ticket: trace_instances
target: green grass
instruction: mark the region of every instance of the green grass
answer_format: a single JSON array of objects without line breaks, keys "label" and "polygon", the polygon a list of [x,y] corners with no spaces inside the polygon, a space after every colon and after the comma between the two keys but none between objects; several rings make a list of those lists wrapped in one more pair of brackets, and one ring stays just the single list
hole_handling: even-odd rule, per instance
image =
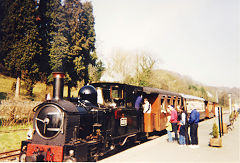
[{"label": "green grass", "polygon": [[3,75],[0,74],[0,99],[6,99],[8,98],[6,97],[12,93],[11,89],[13,84],[15,81],[15,79],[13,78],[7,77]]},{"label": "green grass", "polygon": [[0,132],[11,131],[12,130],[25,129],[33,127],[31,125],[33,124],[19,124],[17,125],[5,127],[3,126],[4,127],[0,126]]},{"label": "green grass", "polygon": [[30,125],[16,125],[18,126],[4,127],[0,127],[0,152],[10,151],[11,150],[20,149],[21,145],[21,141],[26,140],[28,130],[22,130],[13,132],[5,133],[4,132],[13,130],[24,129],[32,128],[32,126]]}]

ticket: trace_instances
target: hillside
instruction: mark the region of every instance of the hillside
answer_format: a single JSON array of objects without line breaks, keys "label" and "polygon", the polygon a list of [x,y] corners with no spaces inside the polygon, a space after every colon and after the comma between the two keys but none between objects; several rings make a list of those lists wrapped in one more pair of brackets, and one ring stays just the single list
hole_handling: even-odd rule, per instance
[{"label": "hillside", "polygon": [[229,100],[228,94],[231,93],[232,95],[232,103],[235,104],[235,103],[240,104],[240,88],[217,87],[209,86],[203,84],[199,82],[192,80],[190,77],[181,75],[177,73],[169,71],[163,70],[155,70],[154,69],[152,82],[154,87],[176,92],[181,93],[188,94],[200,97],[213,101],[217,101],[217,97],[218,97],[218,101],[221,105],[228,106]]},{"label": "hillside", "polygon": [[[184,76],[174,72],[163,70],[154,70],[151,81],[152,81],[150,86],[162,89],[180,93],[188,94],[204,98],[212,101],[216,101],[218,95],[218,100],[221,105],[228,106],[229,101],[228,94],[232,92],[232,104],[236,103],[240,104],[240,88],[215,87],[209,86],[204,85],[198,82],[193,80],[189,76]],[[0,74],[0,100],[7,99],[12,99],[14,96],[14,85],[16,79]],[[26,96],[26,92],[24,89],[24,82],[22,82],[21,93],[21,98],[27,100],[42,101],[47,93],[52,93],[52,86],[47,86],[43,83],[37,83],[33,90],[34,97],[30,97]],[[78,88],[72,88],[72,95],[77,97]],[[67,97],[67,86],[64,89],[64,96]]]}]

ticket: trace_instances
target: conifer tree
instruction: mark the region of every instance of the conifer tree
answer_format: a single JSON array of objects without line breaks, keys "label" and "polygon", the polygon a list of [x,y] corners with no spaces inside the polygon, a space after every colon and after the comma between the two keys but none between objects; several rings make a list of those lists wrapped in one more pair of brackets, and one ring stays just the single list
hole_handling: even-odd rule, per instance
[{"label": "conifer tree", "polygon": [[93,65],[91,66],[96,66],[97,57],[94,52],[95,48],[95,35],[94,24],[93,7],[91,3],[90,2],[86,2],[82,3],[80,1],[76,0],[66,0],[65,2],[65,6],[69,28],[69,35],[68,39],[70,47],[69,48],[70,52],[69,55],[70,61],[69,59],[69,64],[75,66],[67,66],[69,67],[68,71],[71,78],[72,84],[74,84],[79,80],[83,80],[86,85],[89,81],[89,73],[88,68],[91,63]]},{"label": "conifer tree", "polygon": [[[6,18],[8,14],[8,10],[10,6],[13,1],[14,0],[5,1],[7,0],[0,0],[0,64],[3,64],[3,60],[6,54],[4,50],[6,50],[6,47],[2,45],[6,44],[5,43],[6,39],[6,35],[5,33],[6,29],[4,29],[4,19],[6,23],[6,21],[5,17]],[[5,36],[5,40],[4,38]]]},{"label": "conifer tree", "polygon": [[7,55],[11,49],[12,43],[13,45],[14,38],[15,26],[16,22],[14,22],[14,8],[16,7],[16,3],[14,3],[14,0],[4,1],[6,0],[1,0],[0,3],[0,63],[3,64],[4,64],[4,59]]},{"label": "conifer tree", "polygon": [[67,71],[69,79],[67,83],[70,91],[72,86],[74,86],[78,83],[76,82],[80,80],[83,78],[82,73],[81,73],[84,67],[82,57],[80,51],[81,53],[82,48],[80,44],[78,44],[79,40],[81,40],[81,36],[82,36],[79,30],[81,16],[83,11],[82,8],[82,3],[78,0],[65,0],[64,8],[65,8],[67,24],[69,30],[67,34],[67,37],[69,45],[68,62]]},{"label": "conifer tree", "polygon": [[36,61],[37,55],[39,55],[40,47],[38,43],[38,30],[36,24],[36,19],[35,14],[36,8],[36,4],[34,0],[15,0],[11,5],[8,11],[7,17],[5,17],[3,25],[6,37],[4,37],[5,43],[3,46],[7,49],[6,52],[6,56],[4,60],[5,65],[8,69],[11,75],[17,78],[23,78],[26,82],[30,82],[26,85],[31,85],[27,89],[29,95],[32,95],[32,89],[35,82],[37,81],[38,77],[39,66]]},{"label": "conifer tree", "polygon": [[42,49],[41,50],[41,54],[38,59],[40,67],[39,69],[42,81],[46,82],[47,85],[48,83],[48,77],[51,73],[51,70],[49,62],[50,62],[50,58],[49,54],[51,45],[50,44],[50,34],[52,30],[51,21],[52,5],[53,1],[51,0],[39,0],[37,4],[36,19],[37,20],[36,23],[38,28],[40,41],[39,43]]},{"label": "conifer tree", "polygon": [[54,4],[53,2],[51,8],[52,9],[51,20],[51,24],[52,30],[50,33],[50,40],[51,38],[50,47],[50,64],[52,71],[57,71],[66,72],[65,64],[67,63],[67,56],[69,48],[68,45],[68,41],[66,37],[66,33],[68,30],[68,29],[66,25],[66,17],[64,12],[63,7],[60,0],[53,0]]},{"label": "conifer tree", "polygon": [[86,85],[89,81],[89,73],[88,66],[91,64],[96,67],[96,63],[97,57],[94,52],[95,50],[95,46],[96,36],[94,27],[95,23],[94,17],[93,14],[93,7],[91,3],[91,2],[86,1],[83,5],[83,12],[81,20],[81,24],[80,28],[82,33],[82,45],[83,49],[82,50],[84,66],[84,81]]}]

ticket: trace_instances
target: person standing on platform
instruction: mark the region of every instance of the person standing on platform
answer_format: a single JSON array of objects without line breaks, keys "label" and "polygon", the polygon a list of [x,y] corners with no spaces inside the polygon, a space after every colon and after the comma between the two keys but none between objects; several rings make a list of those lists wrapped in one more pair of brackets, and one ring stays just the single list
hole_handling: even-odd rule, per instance
[{"label": "person standing on platform", "polygon": [[185,134],[185,124],[183,120],[180,120],[179,125],[179,131],[178,129],[179,135],[179,144],[182,145],[186,145]]},{"label": "person standing on platform", "polygon": [[198,141],[198,125],[200,117],[200,114],[199,113],[195,108],[190,114],[189,120],[190,128],[191,145],[190,147],[195,148],[199,148]]},{"label": "person standing on platform", "polygon": [[171,133],[172,129],[172,126],[170,122],[171,116],[168,116],[167,119],[166,128],[168,136],[168,142],[173,142]]},{"label": "person standing on platform", "polygon": [[142,99],[142,95],[138,95],[138,97],[136,99],[135,103],[135,107],[137,111],[137,126],[138,126],[140,131],[141,131],[143,127],[142,126],[142,115],[143,113],[141,107]]},{"label": "person standing on platform", "polygon": [[175,136],[174,140],[177,141],[178,141],[178,136],[177,129],[178,131],[177,120],[178,118],[177,111],[175,110],[173,105],[169,105],[168,107],[170,111],[171,117],[170,121],[172,125],[172,129],[175,134]]},{"label": "person standing on platform", "polygon": [[142,95],[139,95],[136,99],[135,103],[135,107],[138,112],[139,110],[141,106],[140,107],[142,100]]},{"label": "person standing on platform", "polygon": [[188,120],[187,113],[184,107],[181,109],[183,110],[181,116],[181,118],[185,126],[185,139],[186,145],[189,145],[190,144],[188,132]]}]

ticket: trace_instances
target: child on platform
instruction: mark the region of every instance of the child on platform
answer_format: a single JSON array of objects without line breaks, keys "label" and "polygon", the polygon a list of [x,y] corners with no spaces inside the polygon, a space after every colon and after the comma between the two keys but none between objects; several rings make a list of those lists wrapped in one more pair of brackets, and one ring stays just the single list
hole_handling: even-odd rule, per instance
[{"label": "child on platform", "polygon": [[168,142],[173,142],[171,133],[172,129],[172,124],[170,122],[171,116],[168,116],[167,119],[166,128],[168,136]]},{"label": "child on platform", "polygon": [[182,145],[186,145],[185,136],[185,125],[183,121],[181,120],[179,124],[179,131],[178,129],[179,135],[179,144]]}]

